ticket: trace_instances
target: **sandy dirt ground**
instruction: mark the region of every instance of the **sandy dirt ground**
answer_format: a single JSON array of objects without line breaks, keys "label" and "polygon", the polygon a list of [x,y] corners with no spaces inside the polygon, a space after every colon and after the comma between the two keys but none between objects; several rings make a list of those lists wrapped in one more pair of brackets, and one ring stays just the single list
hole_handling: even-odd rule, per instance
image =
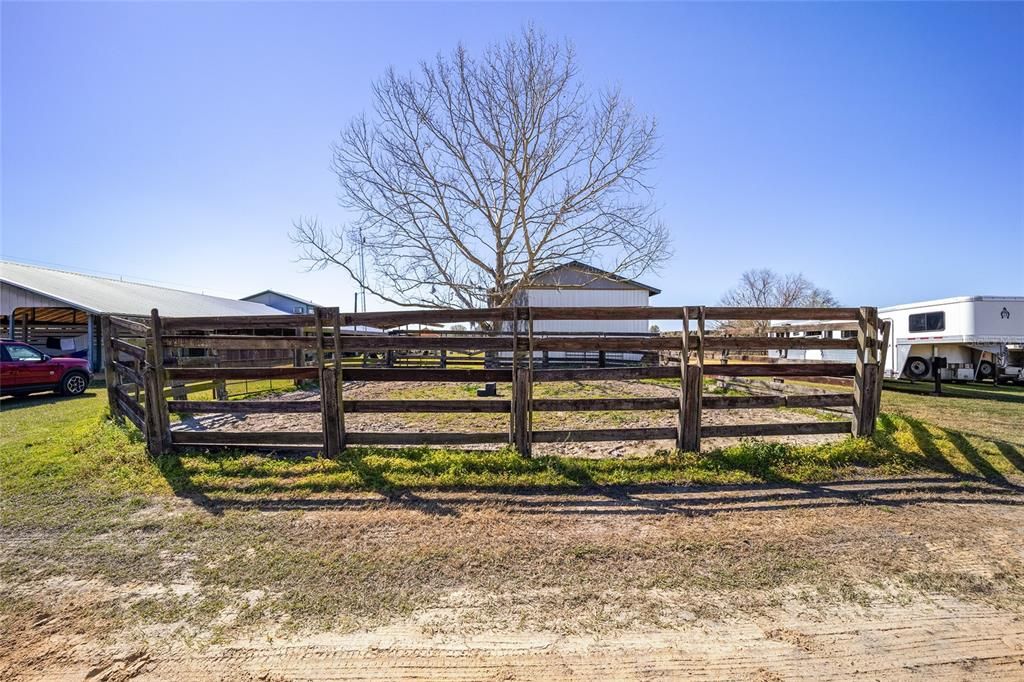
[{"label": "sandy dirt ground", "polygon": [[[352,413],[345,416],[347,431],[385,432],[499,431],[508,430],[508,416],[491,414],[367,414]],[[538,412],[534,414],[534,428],[538,430],[616,428],[677,427],[677,414],[672,411],[625,411],[621,412]],[[241,415],[214,414],[191,416],[175,427],[184,430],[265,431],[317,431],[321,429],[320,416],[315,414],[249,414]],[[535,454],[586,457],[617,457],[649,454],[674,448],[675,441],[617,441],[570,443],[536,443],[534,449]],[[463,385],[419,382],[389,382],[345,386],[345,399],[425,398],[440,394],[445,399],[470,397]],[[555,385],[545,397],[581,397],[581,389],[586,397],[678,397],[678,390],[667,386],[631,381],[605,381],[576,384]],[[742,410],[705,410],[702,419],[708,425],[802,422],[815,421],[821,414],[771,409],[746,409]],[[769,441],[808,444],[844,438],[837,434],[764,437]],[[317,391],[295,391],[263,399],[272,400],[317,400]],[[703,440],[702,447],[710,449],[734,443],[735,439],[709,438]],[[491,449],[501,446],[468,446],[472,448]]]},{"label": "sandy dirt ground", "polygon": [[[387,500],[364,492],[307,509],[284,502],[277,511],[256,512],[273,519],[283,514],[318,537],[372,526],[374,542],[357,539],[364,551],[463,535],[475,546],[520,544],[531,550],[485,574],[467,573],[465,579],[400,619],[352,631],[301,631],[279,636],[270,626],[228,641],[182,637],[170,624],[142,623],[99,637],[79,617],[87,605],[168,589],[140,581],[114,587],[83,577],[33,586],[51,606],[3,624],[7,637],[0,644],[0,678],[32,680],[216,680],[551,679],[906,680],[1024,679],[1024,499],[1019,490],[993,486],[965,487],[949,479],[920,478],[807,486],[767,486],[709,489],[663,488],[619,494],[519,495],[440,492]],[[558,599],[571,588],[548,558],[582,545],[612,549],[640,545],[669,553],[709,545],[718,549],[687,568],[697,576],[683,589],[641,580],[651,559],[637,556],[607,567],[602,584],[590,585],[584,599]],[[781,581],[776,588],[751,590],[745,579],[781,557],[784,564],[824,557],[820,577],[809,573],[804,584]],[[579,612],[597,608],[596,622],[614,622],[637,599],[657,610],[658,617],[624,621],[605,629],[580,627]],[[849,584],[856,595],[838,595],[828,587],[832,582]],[[715,578],[730,565],[750,561],[724,581]],[[527,583],[535,570],[538,582],[536,589],[502,589]],[[928,582],[907,582],[907,575],[930,576]],[[676,565],[682,569],[692,554],[682,553]],[[636,583],[622,583],[621,574],[635,574]],[[7,539],[4,551],[18,551],[13,539]],[[588,568],[607,560],[596,554]]]}]

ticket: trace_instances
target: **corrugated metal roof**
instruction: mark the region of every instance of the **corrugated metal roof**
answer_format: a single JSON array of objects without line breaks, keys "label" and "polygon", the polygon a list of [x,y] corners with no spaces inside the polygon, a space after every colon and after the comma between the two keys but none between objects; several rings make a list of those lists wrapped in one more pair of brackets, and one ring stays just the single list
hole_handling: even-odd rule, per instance
[{"label": "corrugated metal roof", "polygon": [[136,316],[148,316],[153,308],[159,309],[160,315],[174,317],[234,315],[279,315],[280,311],[265,305],[145,284],[124,281],[0,260],[0,281],[47,296],[65,304],[91,312]]}]

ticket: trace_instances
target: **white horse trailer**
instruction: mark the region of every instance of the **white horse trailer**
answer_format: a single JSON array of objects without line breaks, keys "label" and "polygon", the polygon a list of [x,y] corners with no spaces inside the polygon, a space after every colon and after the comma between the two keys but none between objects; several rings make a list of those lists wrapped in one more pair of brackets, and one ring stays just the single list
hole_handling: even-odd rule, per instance
[{"label": "white horse trailer", "polygon": [[943,380],[999,380],[1020,381],[1024,357],[1024,297],[972,296],[905,304],[879,309],[879,319],[892,321],[885,373],[889,376],[922,379],[932,376],[932,360],[944,357],[947,366],[939,371]]},{"label": "white horse trailer", "polygon": [[[944,358],[947,366],[939,370],[942,380],[976,381],[989,380],[1024,382],[1024,297],[972,296],[904,304],[879,309],[879,319],[891,325],[884,372],[886,376],[919,379],[931,378],[933,359]],[[797,324],[775,324],[772,333],[798,337],[846,338],[856,336],[856,322],[808,322]],[[813,361],[854,361],[856,352],[851,350],[789,350],[786,358]]]}]

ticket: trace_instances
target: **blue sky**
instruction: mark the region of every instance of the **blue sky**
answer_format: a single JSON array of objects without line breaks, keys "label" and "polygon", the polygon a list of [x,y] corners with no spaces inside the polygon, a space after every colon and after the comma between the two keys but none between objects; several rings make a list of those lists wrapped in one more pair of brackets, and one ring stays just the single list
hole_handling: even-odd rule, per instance
[{"label": "blue sky", "polygon": [[965,294],[1024,294],[1024,5],[1020,4],[447,4],[44,4],[2,3],[2,254],[6,258],[124,276],[236,297],[271,287],[348,308],[354,288],[340,270],[305,274],[286,235],[295,216],[315,214],[333,224],[346,219],[336,203],[329,146],[349,117],[369,107],[370,84],[391,64],[404,71],[461,41],[474,50],[533,21],[551,35],[574,40],[585,81],[596,88],[617,83],[639,108],[659,120],[663,154],[650,178],[675,242],[676,260],[661,273],[641,278],[663,289],[659,304],[711,304],[751,266],[801,272],[848,304],[877,305]]}]

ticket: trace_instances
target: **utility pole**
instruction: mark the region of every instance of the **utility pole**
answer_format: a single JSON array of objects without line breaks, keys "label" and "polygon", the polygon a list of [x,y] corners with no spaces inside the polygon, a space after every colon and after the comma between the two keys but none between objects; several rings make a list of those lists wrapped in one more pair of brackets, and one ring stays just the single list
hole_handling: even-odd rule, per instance
[{"label": "utility pole", "polygon": [[[362,312],[366,313],[366,293],[365,282],[366,278],[365,259],[365,240],[362,227],[360,227],[359,236],[359,258],[360,280],[360,292],[362,300]],[[358,312],[358,300],[356,313]]]}]

